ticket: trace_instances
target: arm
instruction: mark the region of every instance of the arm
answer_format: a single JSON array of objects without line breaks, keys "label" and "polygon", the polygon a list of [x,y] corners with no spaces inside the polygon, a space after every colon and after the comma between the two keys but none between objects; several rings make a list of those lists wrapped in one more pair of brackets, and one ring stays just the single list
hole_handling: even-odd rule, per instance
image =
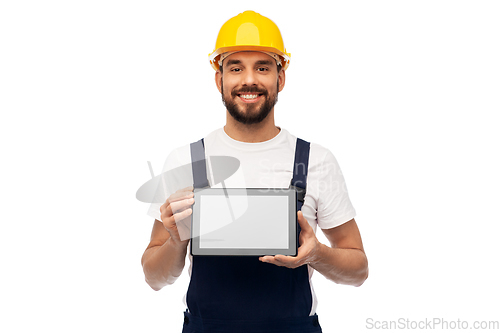
[{"label": "arm", "polygon": [[176,279],[180,276],[184,267],[189,238],[184,235],[189,235],[189,230],[184,230],[189,224],[189,219],[192,212],[193,196],[192,188],[186,188],[175,193],[166,200],[165,204],[160,207],[162,222],[155,220],[152,232],[151,240],[143,255],[141,262],[143,267],[146,281],[154,290],[159,290],[165,286],[174,283]]},{"label": "arm", "polygon": [[281,255],[260,257],[261,261],[291,268],[295,268],[305,264],[308,264],[327,278],[337,283],[358,286],[362,285],[368,276],[368,265],[367,258],[364,252],[360,234],[354,219],[334,228],[323,230],[332,247],[320,243],[316,237],[314,231],[302,214],[302,212],[298,212],[298,220],[302,230],[299,237],[300,243],[297,257],[285,256]]},{"label": "arm", "polygon": [[327,278],[337,283],[359,286],[368,278],[368,265],[367,258],[364,252],[360,234],[356,223],[353,219],[341,225],[330,229],[322,229],[330,243],[331,247],[318,242],[319,246],[318,254],[316,260],[310,265]]}]

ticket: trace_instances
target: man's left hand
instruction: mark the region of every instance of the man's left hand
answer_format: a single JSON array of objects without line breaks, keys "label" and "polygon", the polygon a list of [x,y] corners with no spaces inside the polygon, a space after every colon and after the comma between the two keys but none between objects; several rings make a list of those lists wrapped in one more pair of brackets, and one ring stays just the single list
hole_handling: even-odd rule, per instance
[{"label": "man's left hand", "polygon": [[290,268],[296,268],[305,264],[314,263],[317,259],[320,244],[312,228],[304,217],[301,211],[298,211],[297,214],[299,223],[301,230],[299,237],[299,242],[300,246],[296,257],[282,255],[268,256],[264,256],[259,258],[260,261]]}]

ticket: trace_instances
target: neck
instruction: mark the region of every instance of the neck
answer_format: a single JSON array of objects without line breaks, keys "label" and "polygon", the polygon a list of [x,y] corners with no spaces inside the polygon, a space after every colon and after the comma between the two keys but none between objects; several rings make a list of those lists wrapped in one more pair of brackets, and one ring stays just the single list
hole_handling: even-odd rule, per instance
[{"label": "neck", "polygon": [[274,121],[274,108],[262,122],[255,124],[244,124],[237,122],[226,110],[226,125],[224,126],[224,130],[228,136],[235,140],[244,142],[253,143],[268,141],[276,136],[280,132],[280,128],[276,127]]}]

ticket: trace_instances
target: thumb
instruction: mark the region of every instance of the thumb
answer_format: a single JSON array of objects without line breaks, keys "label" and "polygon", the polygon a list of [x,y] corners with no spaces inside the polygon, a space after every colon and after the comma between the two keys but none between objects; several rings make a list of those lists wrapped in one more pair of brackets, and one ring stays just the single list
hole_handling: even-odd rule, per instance
[{"label": "thumb", "polygon": [[307,231],[311,230],[312,229],[305,217],[303,215],[302,211],[298,211],[297,214],[299,224],[302,230]]}]

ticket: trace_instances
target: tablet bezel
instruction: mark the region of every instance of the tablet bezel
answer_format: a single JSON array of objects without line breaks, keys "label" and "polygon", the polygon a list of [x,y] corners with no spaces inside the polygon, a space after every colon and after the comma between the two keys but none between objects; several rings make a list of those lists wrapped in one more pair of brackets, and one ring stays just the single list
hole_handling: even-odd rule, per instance
[{"label": "tablet bezel", "polygon": [[[191,222],[191,255],[196,256],[258,256],[282,254],[283,255],[296,256],[298,248],[297,239],[297,213],[296,209],[297,201],[296,189],[286,188],[206,188],[204,189],[194,189],[194,203],[192,207],[193,210]],[[226,196],[240,195],[257,196],[284,196],[288,198],[289,221],[288,236],[288,248],[284,249],[262,248],[200,248],[200,236],[193,237],[193,235],[199,235],[200,225],[200,205],[196,203],[200,201],[200,197],[209,195]]]}]

